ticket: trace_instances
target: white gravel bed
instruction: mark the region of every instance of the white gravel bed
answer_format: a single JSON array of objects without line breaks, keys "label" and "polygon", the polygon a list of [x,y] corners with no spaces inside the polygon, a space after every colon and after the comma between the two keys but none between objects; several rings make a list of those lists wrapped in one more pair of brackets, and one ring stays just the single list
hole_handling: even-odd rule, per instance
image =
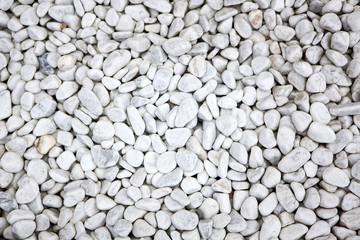
[{"label": "white gravel bed", "polygon": [[201,240],[297,240],[360,240],[360,0],[62,0],[0,0],[0,239],[55,240]]}]

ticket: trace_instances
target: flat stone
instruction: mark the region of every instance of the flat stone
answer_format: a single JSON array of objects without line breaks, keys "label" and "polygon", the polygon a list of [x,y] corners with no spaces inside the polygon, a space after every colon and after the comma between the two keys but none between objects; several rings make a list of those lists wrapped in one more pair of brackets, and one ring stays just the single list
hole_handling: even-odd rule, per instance
[{"label": "flat stone", "polygon": [[181,182],[182,181],[183,171],[179,168],[177,168],[172,171],[172,172],[165,174],[159,178],[158,182],[157,183],[158,187],[171,187],[175,186]]},{"label": "flat stone", "polygon": [[2,107],[0,113],[0,120],[5,119],[11,116],[12,110],[12,105],[10,92],[6,90],[0,92],[0,100]]},{"label": "flat stone", "polygon": [[31,202],[38,196],[39,192],[39,187],[36,181],[32,178],[28,177],[25,177],[18,183],[19,187],[15,194],[15,196],[17,203],[22,204],[26,204]]},{"label": "flat stone", "polygon": [[22,220],[15,223],[11,226],[11,229],[14,236],[19,239],[24,239],[30,237],[34,232],[36,228],[36,224],[34,221],[30,220]]},{"label": "flat stone", "polygon": [[282,229],[280,233],[280,239],[283,240],[294,240],[302,238],[307,232],[309,228],[304,225],[299,223],[295,223],[287,226],[283,228]]},{"label": "flat stone", "polygon": [[172,129],[166,130],[165,134],[165,138],[168,144],[173,147],[178,148],[185,146],[186,143],[189,138],[190,138],[191,134],[191,130],[187,128],[176,128]]},{"label": "flat stone", "polygon": [[178,127],[183,127],[189,122],[197,116],[199,107],[198,108],[198,103],[192,98],[185,98],[181,103],[178,109],[175,119],[175,126]]},{"label": "flat stone", "polygon": [[30,113],[32,118],[34,119],[38,119],[48,117],[52,115],[55,112],[57,104],[55,101],[50,98],[45,98],[45,99],[38,103],[31,109]]},{"label": "flat stone", "polygon": [[17,154],[13,152],[5,152],[2,156],[0,160],[1,167],[6,171],[10,173],[15,173],[19,172],[23,169],[24,165],[24,160]]},{"label": "flat stone", "polygon": [[334,167],[327,167],[324,171],[322,176],[325,182],[338,187],[347,187],[350,183],[349,177],[347,175],[342,169]]},{"label": "flat stone", "polygon": [[53,6],[49,8],[48,12],[49,16],[56,20],[58,22],[63,22],[66,15],[74,15],[74,9],[73,5],[53,5]]},{"label": "flat stone", "polygon": [[138,219],[134,222],[132,232],[133,234],[136,238],[149,237],[155,234],[155,228],[145,221],[146,220],[140,219]]},{"label": "flat stone", "polygon": [[360,217],[359,219],[360,211],[360,207],[359,207],[343,213],[340,218],[340,222],[342,223],[348,228],[352,230],[359,230],[360,228]]},{"label": "flat stone", "polygon": [[165,41],[162,46],[164,50],[168,55],[175,56],[177,56],[175,57],[183,55],[186,53],[190,50],[192,46],[190,42],[182,38],[178,37],[174,37],[170,39]]},{"label": "flat stone", "polygon": [[195,76],[187,73],[188,74],[184,74],[180,79],[177,86],[180,91],[185,92],[193,92],[202,87],[202,84],[200,80]]},{"label": "flat stone", "polygon": [[177,151],[175,160],[176,160],[177,165],[183,170],[186,171],[193,171],[198,161],[198,158],[195,153],[192,152],[188,150],[182,148]]},{"label": "flat stone", "polygon": [[302,147],[298,147],[293,150],[289,153],[279,162],[278,166],[279,170],[285,173],[293,172],[297,170],[305,164],[310,158],[310,154],[308,150]]},{"label": "flat stone", "polygon": [[276,195],[279,202],[282,206],[287,212],[292,212],[296,210],[298,208],[299,204],[295,197],[288,186],[283,184],[278,184],[276,187]]},{"label": "flat stone", "polygon": [[130,52],[126,50],[117,50],[119,51],[114,51],[110,53],[108,57],[104,60],[103,67],[104,74],[107,76],[112,76],[124,67],[130,62],[131,56]]},{"label": "flat stone", "polygon": [[174,227],[179,230],[192,230],[198,225],[199,219],[199,218],[196,213],[185,210],[180,210],[173,214],[171,218],[171,221]]},{"label": "flat stone", "polygon": [[92,113],[97,116],[102,114],[103,113],[103,109],[100,101],[94,92],[87,88],[82,88],[78,93],[78,97],[80,101],[84,106],[87,109]]},{"label": "flat stone", "polygon": [[336,136],[334,132],[330,127],[325,125],[318,122],[312,122],[310,126],[307,133],[310,138],[315,141],[319,143],[332,143],[336,140]]}]

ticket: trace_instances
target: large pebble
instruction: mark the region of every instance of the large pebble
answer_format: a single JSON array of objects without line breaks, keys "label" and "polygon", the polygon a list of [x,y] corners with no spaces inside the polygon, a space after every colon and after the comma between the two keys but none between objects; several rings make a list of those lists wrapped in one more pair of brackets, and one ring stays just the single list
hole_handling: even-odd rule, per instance
[{"label": "large pebble", "polygon": [[279,170],[285,173],[292,172],[293,172],[297,170],[305,164],[310,158],[310,154],[308,150],[302,147],[298,147],[293,150],[289,153],[279,162],[278,166]]},{"label": "large pebble", "polygon": [[196,213],[189,211],[185,210],[181,210],[172,215],[171,220],[171,221],[175,228],[182,231],[183,230],[193,230],[197,225],[199,221],[199,218]]},{"label": "large pebble", "polygon": [[31,202],[38,196],[39,192],[39,187],[37,183],[34,179],[29,177],[25,177],[18,183],[19,187],[17,191],[16,192],[15,196],[17,203],[22,204],[30,203]]},{"label": "large pebble", "polygon": [[333,167],[327,167],[324,171],[323,173],[323,177],[324,181],[332,185],[339,187],[346,187],[349,185],[350,181],[348,176],[344,171],[339,168]]},{"label": "large pebble", "polygon": [[174,37],[164,42],[162,46],[164,50],[168,55],[175,56],[180,56],[188,52],[191,48],[191,43],[188,41],[182,38],[178,37]]},{"label": "large pebble", "polygon": [[332,143],[336,140],[336,136],[334,132],[330,127],[325,125],[318,122],[312,122],[310,126],[307,133],[310,138],[315,141],[319,143]]}]

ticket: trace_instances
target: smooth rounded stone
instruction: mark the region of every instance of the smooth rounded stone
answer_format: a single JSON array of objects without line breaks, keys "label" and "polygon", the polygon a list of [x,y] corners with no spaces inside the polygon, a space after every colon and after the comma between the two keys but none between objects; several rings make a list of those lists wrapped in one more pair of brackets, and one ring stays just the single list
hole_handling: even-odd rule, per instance
[{"label": "smooth rounded stone", "polygon": [[44,161],[40,159],[32,159],[28,164],[26,169],[27,173],[28,176],[34,178],[35,181],[39,184],[41,184],[45,182],[48,176],[47,172],[49,167],[47,163]]},{"label": "smooth rounded stone", "polygon": [[57,64],[58,68],[61,70],[67,70],[73,67],[75,64],[77,60],[75,56],[71,54],[69,55],[65,55],[59,58]]},{"label": "smooth rounded stone", "polygon": [[333,34],[331,38],[331,47],[332,49],[344,54],[347,50],[349,46],[349,35],[347,32],[341,31]]},{"label": "smooth rounded stone", "polygon": [[248,15],[248,17],[249,21],[253,28],[258,29],[262,26],[263,20],[263,13],[262,11],[258,9],[253,9],[255,10],[250,11]]},{"label": "smooth rounded stone", "polygon": [[24,160],[17,154],[13,152],[5,152],[2,156],[0,160],[1,167],[6,171],[10,173],[15,173],[19,172],[23,169],[24,165]]},{"label": "smooth rounded stone", "polygon": [[345,66],[348,62],[348,59],[341,53],[337,51],[333,50],[326,50],[325,54],[328,59],[336,66],[341,67]]},{"label": "smooth rounded stone", "polygon": [[[237,211],[233,210],[230,213],[230,215],[226,215],[229,217],[229,220],[225,222],[221,223],[224,224],[226,223],[226,230],[231,233],[232,232],[239,232],[245,230],[247,226],[247,222]],[[217,216],[219,215],[215,215],[213,218]],[[214,223],[214,228],[215,226],[215,221]]]},{"label": "smooth rounded stone", "polygon": [[316,142],[321,143],[332,143],[336,140],[336,136],[334,132],[330,127],[318,122],[313,122],[308,129],[308,131],[307,133],[310,138]]},{"label": "smooth rounded stone", "polygon": [[117,50],[119,51],[114,51],[110,53],[108,57],[104,60],[103,65],[103,71],[106,76],[112,76],[124,67],[130,62],[131,56],[130,52],[126,50]]},{"label": "smooth rounded stone", "polygon": [[37,25],[39,22],[39,18],[36,13],[36,9],[32,7],[28,7],[25,11],[24,10],[20,16],[20,23],[26,26]]},{"label": "smooth rounded stone", "polygon": [[188,71],[197,77],[200,78],[204,76],[206,72],[206,62],[204,57],[200,56],[194,56],[189,63],[188,67]]},{"label": "smooth rounded stone", "polygon": [[294,218],[296,222],[302,223],[306,225],[313,225],[316,221],[316,214],[313,212],[314,211],[303,207],[299,207],[296,212]]},{"label": "smooth rounded stone", "polygon": [[153,80],[153,85],[155,90],[162,91],[166,90],[169,86],[171,79],[173,75],[173,71],[171,68],[163,67],[161,68],[159,68],[156,73]]},{"label": "smooth rounded stone", "polygon": [[326,79],[325,75],[320,72],[319,73],[315,73],[311,75],[306,83],[306,89],[308,92],[315,93],[320,93],[325,91],[326,87]]},{"label": "smooth rounded stone", "polygon": [[35,216],[34,213],[29,210],[23,209],[17,209],[12,211],[7,215],[6,219],[9,224],[13,224],[21,220],[35,220]]},{"label": "smooth rounded stone", "polygon": [[96,194],[96,205],[97,209],[102,210],[109,210],[116,206],[116,202],[112,199],[102,194],[98,194],[97,196]]},{"label": "smooth rounded stone", "polygon": [[121,140],[128,144],[132,145],[135,143],[135,139],[134,134],[131,128],[125,124],[123,123],[115,123],[114,126],[115,132],[115,136],[116,136]]},{"label": "smooth rounded stone", "polygon": [[180,168],[176,168],[171,172],[163,175],[159,178],[157,183],[158,187],[171,187],[175,186],[181,182],[182,180],[183,175],[183,171]]},{"label": "smooth rounded stone", "polygon": [[291,116],[292,121],[297,131],[302,132],[304,132],[308,127],[312,121],[312,120],[311,116],[307,113],[302,111],[296,111],[292,113]]},{"label": "smooth rounded stone", "polygon": [[310,158],[310,154],[308,150],[302,147],[298,147],[293,150],[289,153],[279,162],[278,167],[280,171],[286,173],[293,172],[297,170],[305,164]]},{"label": "smooth rounded stone", "polygon": [[2,111],[0,113],[0,120],[5,119],[11,116],[12,110],[11,106],[12,106],[11,100],[11,96],[9,91],[5,90],[0,92],[0,101],[2,104]]},{"label": "smooth rounded stone", "polygon": [[22,204],[30,203],[31,202],[38,196],[39,192],[39,187],[36,181],[32,178],[28,177],[24,177],[18,183],[19,188],[17,190],[15,194],[15,196],[17,203]]},{"label": "smooth rounded stone", "polygon": [[276,36],[279,40],[284,41],[290,41],[295,35],[295,30],[293,28],[286,26],[279,25],[274,28],[275,37]]},{"label": "smooth rounded stone", "polygon": [[231,115],[225,115],[218,117],[216,120],[216,126],[219,131],[226,136],[230,136],[236,129],[237,127],[237,123],[236,118]]},{"label": "smooth rounded stone", "polygon": [[126,237],[128,236],[132,229],[132,223],[130,221],[123,219],[118,219],[115,224],[112,228],[113,232],[119,236],[122,237]]},{"label": "smooth rounded stone", "polygon": [[360,212],[360,208],[359,207],[343,213],[340,218],[340,222],[346,226],[348,228],[352,230],[359,230],[360,228],[360,220],[358,216],[359,216]]},{"label": "smooth rounded stone", "polygon": [[310,228],[305,236],[305,239],[313,239],[317,237],[329,235],[331,230],[330,227],[330,225],[326,222],[322,220],[321,220],[319,221],[318,221],[310,227]]},{"label": "smooth rounded stone", "polygon": [[192,230],[198,225],[199,219],[198,215],[195,213],[190,211],[184,210],[180,210],[173,214],[171,218],[171,221],[174,227],[179,230]]},{"label": "smooth rounded stone", "polygon": [[216,228],[220,229],[224,228],[231,222],[232,218],[230,215],[223,213],[221,213],[216,215],[211,218],[213,221],[213,227]]},{"label": "smooth rounded stone", "polygon": [[106,140],[113,138],[115,134],[115,130],[112,123],[110,121],[106,120],[99,120],[95,125],[92,131],[93,132],[93,136],[97,141],[101,141]]},{"label": "smooth rounded stone", "polygon": [[1,209],[6,212],[10,212],[18,208],[18,205],[13,195],[10,194],[6,192],[0,192],[0,209]]},{"label": "smooth rounded stone", "polygon": [[53,5],[53,6],[49,8],[48,12],[49,16],[56,20],[58,22],[63,22],[66,15],[74,15],[74,7],[71,5]]},{"label": "smooth rounded stone", "polygon": [[42,154],[47,154],[50,150],[50,149],[56,145],[56,140],[53,136],[49,135],[44,135],[39,138],[35,140],[34,144],[38,152]]},{"label": "smooth rounded stone", "polygon": [[192,152],[183,148],[181,149],[179,149],[176,153],[175,159],[178,166],[184,171],[193,171],[195,168],[198,161],[198,158],[195,153]]},{"label": "smooth rounded stone", "polygon": [[192,98],[185,98],[181,103],[177,111],[175,118],[175,127],[183,127],[193,119],[197,116],[199,110],[198,103]]},{"label": "smooth rounded stone", "polygon": [[197,210],[197,212],[200,218],[206,219],[207,218],[211,218],[219,212],[219,203],[215,200],[211,198],[206,198],[201,204],[201,205]]},{"label": "smooth rounded stone", "polygon": [[360,24],[358,20],[360,16],[360,15],[359,11],[355,11],[351,13],[346,17],[346,20],[347,24],[352,31],[357,32],[355,31],[360,31]]},{"label": "smooth rounded stone", "polygon": [[241,216],[249,220],[255,220],[258,216],[258,203],[256,198],[252,196],[250,196],[246,198],[242,204],[240,211]]},{"label": "smooth rounded stone", "polygon": [[142,3],[147,7],[150,8],[162,13],[169,13],[171,11],[172,7],[171,3],[167,0],[162,0],[154,1],[150,0],[146,0]]},{"label": "smooth rounded stone", "polygon": [[275,193],[274,192],[270,194],[259,204],[259,212],[262,216],[266,216],[272,213],[276,207],[278,203],[277,198]]},{"label": "smooth rounded stone", "polygon": [[103,109],[100,101],[94,92],[87,88],[82,88],[78,93],[78,97],[82,105],[93,114],[98,116],[102,114],[103,113]]},{"label": "smooth rounded stone", "polygon": [[319,122],[323,124],[327,124],[330,122],[331,118],[331,116],[328,109],[323,103],[319,102],[314,102],[310,107],[310,113],[312,117],[313,121],[315,121]]},{"label": "smooth rounded stone", "polygon": [[165,135],[166,142],[171,146],[177,148],[179,148],[185,146],[186,143],[189,138],[190,138],[191,134],[191,130],[187,128],[176,128],[172,129],[166,130]]},{"label": "smooth rounded stone", "polygon": [[190,42],[182,38],[178,37],[174,37],[170,39],[165,41],[162,46],[165,52],[169,55],[177,57],[183,55],[188,52],[191,48],[192,46]]},{"label": "smooth rounded stone", "polygon": [[52,115],[55,112],[57,104],[55,101],[50,98],[45,98],[45,99],[38,103],[31,109],[30,113],[32,118],[34,119],[38,119],[48,117]]},{"label": "smooth rounded stone", "polygon": [[304,77],[308,77],[312,75],[313,71],[312,66],[308,63],[304,61],[298,61],[300,62],[295,62],[293,65],[293,69],[299,74]]},{"label": "smooth rounded stone", "polygon": [[350,130],[346,129],[343,129],[336,133],[336,139],[333,143],[327,144],[327,148],[334,154],[336,154],[343,150],[348,144],[352,142],[353,138],[353,134]]},{"label": "smooth rounded stone", "polygon": [[266,71],[259,74],[256,79],[256,85],[261,89],[265,91],[271,90],[274,84],[274,77],[271,73]]},{"label": "smooth rounded stone", "polygon": [[139,219],[134,222],[132,232],[134,236],[138,238],[143,237],[147,237],[151,236],[155,234],[155,228],[145,221],[146,220]]},{"label": "smooth rounded stone", "polygon": [[143,52],[149,49],[150,47],[150,41],[144,36],[141,36],[137,37],[133,37],[128,39],[126,43],[127,46],[133,51],[139,52]]},{"label": "smooth rounded stone", "polygon": [[251,62],[251,66],[254,73],[257,75],[260,73],[269,69],[271,65],[271,61],[268,58],[261,56],[257,57],[255,57]]},{"label": "smooth rounded stone", "polygon": [[120,156],[118,151],[112,150],[103,150],[101,146],[98,145],[91,148],[91,154],[93,158],[95,164],[100,168],[105,168],[114,166],[119,160]]},{"label": "smooth rounded stone", "polygon": [[276,187],[276,195],[279,202],[284,209],[289,213],[294,211],[298,208],[299,204],[292,192],[288,186],[283,184],[278,184]]},{"label": "smooth rounded stone", "polygon": [[69,190],[64,194],[63,199],[64,199],[63,203],[65,207],[72,207],[74,206],[83,200],[84,200],[85,196],[85,191],[84,189],[80,187],[76,187]]},{"label": "smooth rounded stone", "polygon": [[36,228],[36,224],[34,221],[30,220],[20,220],[12,225],[11,228],[12,232],[14,236],[15,237],[19,239],[24,239],[29,237],[32,235]]},{"label": "smooth rounded stone", "polygon": [[206,238],[210,237],[211,233],[212,233],[212,229],[213,221],[210,219],[199,220],[199,226],[198,224],[199,231],[201,236],[206,239]]},{"label": "smooth rounded stone", "polygon": [[352,177],[353,177],[358,180],[360,180],[360,161],[357,161],[352,167],[351,169],[351,173]]},{"label": "smooth rounded stone", "polygon": [[331,32],[336,32],[341,30],[342,24],[338,16],[334,13],[325,13],[320,19],[320,25],[322,28]]},{"label": "smooth rounded stone", "polygon": [[321,166],[326,166],[330,165],[333,161],[333,154],[330,150],[326,148],[321,147],[314,150],[311,155],[311,160],[315,163]]},{"label": "smooth rounded stone", "polygon": [[344,211],[348,211],[355,208],[360,206],[360,199],[355,195],[351,193],[347,193],[343,198],[341,203],[341,207]]},{"label": "smooth rounded stone", "polygon": [[307,233],[308,229],[309,228],[304,225],[299,223],[295,223],[287,226],[281,229],[281,231],[279,237],[282,240],[294,240],[299,239],[305,235]]},{"label": "smooth rounded stone", "polygon": [[55,66],[53,67],[49,64],[47,58],[48,60],[49,53],[45,53],[45,54],[41,56],[38,58],[40,67],[40,72],[44,74],[45,75],[47,75],[54,74],[55,70],[54,71],[54,67],[57,67]]},{"label": "smooth rounded stone", "polygon": [[245,39],[250,37],[252,33],[252,30],[250,24],[244,19],[238,15],[234,17],[234,27],[238,34],[243,38],[245,38]]},{"label": "smooth rounded stone", "polygon": [[152,198],[143,198],[135,203],[135,206],[140,209],[142,209],[148,211],[156,212],[156,211],[160,210],[161,204],[160,206],[160,202],[156,199]]},{"label": "smooth rounded stone", "polygon": [[271,239],[276,238],[278,237],[281,230],[281,223],[278,217],[274,215],[270,215],[266,217],[265,216],[264,220],[263,224],[262,224],[260,232],[260,239]]},{"label": "smooth rounded stone", "polygon": [[305,198],[303,202],[303,203],[306,208],[313,209],[317,208],[320,204],[320,196],[318,190],[313,187],[312,187],[308,189],[307,188]]},{"label": "smooth rounded stone", "polygon": [[197,77],[191,74],[184,74],[180,79],[177,86],[180,91],[185,92],[193,92],[202,87],[202,83],[201,82]]},{"label": "smooth rounded stone", "polygon": [[325,182],[326,182],[329,184],[339,187],[347,187],[350,183],[349,177],[348,176],[342,169],[334,167],[326,167],[322,174],[322,176]]}]

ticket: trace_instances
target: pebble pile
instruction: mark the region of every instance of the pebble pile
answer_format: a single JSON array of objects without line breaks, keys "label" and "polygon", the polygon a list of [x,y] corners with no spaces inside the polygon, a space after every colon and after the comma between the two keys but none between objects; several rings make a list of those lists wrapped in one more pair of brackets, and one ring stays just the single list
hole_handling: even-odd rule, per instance
[{"label": "pebble pile", "polygon": [[201,240],[276,240],[314,239],[319,240],[360,240],[360,0],[45,0],[0,0],[0,238],[38,240],[133,240]]}]

